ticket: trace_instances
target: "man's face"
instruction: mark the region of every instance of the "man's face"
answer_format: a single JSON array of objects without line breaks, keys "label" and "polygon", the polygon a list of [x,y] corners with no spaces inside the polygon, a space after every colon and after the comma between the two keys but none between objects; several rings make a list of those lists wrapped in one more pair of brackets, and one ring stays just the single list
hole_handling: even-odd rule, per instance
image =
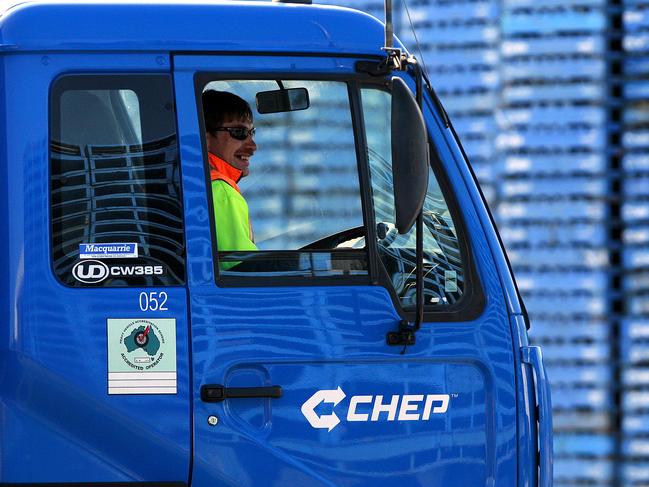
[{"label": "man's face", "polygon": [[[251,135],[242,141],[238,140],[233,137],[226,131],[217,131],[213,134],[209,133],[206,134],[207,146],[209,152],[217,156],[227,162],[234,167],[242,171],[242,177],[249,175],[249,167],[250,159],[257,149],[257,147]],[[253,128],[253,124],[251,120],[231,120],[223,122],[222,127],[230,127],[245,128],[249,130]]]}]

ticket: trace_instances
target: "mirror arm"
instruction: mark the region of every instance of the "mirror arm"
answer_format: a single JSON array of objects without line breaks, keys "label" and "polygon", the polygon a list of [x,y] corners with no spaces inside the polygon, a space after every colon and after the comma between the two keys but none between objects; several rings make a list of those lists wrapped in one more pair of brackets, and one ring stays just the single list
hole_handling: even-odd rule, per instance
[{"label": "mirror arm", "polygon": [[[403,345],[402,355],[406,351],[407,347],[416,343],[415,333],[422,325],[424,317],[423,220],[423,206],[430,167],[429,162],[429,145],[424,121],[422,117],[423,87],[423,75],[419,64],[413,59],[407,67],[415,77],[416,91],[414,98],[403,80],[398,77],[393,78],[394,89],[392,109],[393,113],[392,124],[392,146],[395,205],[398,232],[404,234],[416,223],[415,236],[416,243],[415,282],[415,294],[416,308],[415,319],[411,322],[404,320],[400,323],[398,332],[387,333],[387,341],[389,345]],[[410,154],[410,158],[404,158],[401,152],[395,150],[394,140],[401,140],[399,128],[401,123],[410,128],[409,134],[416,137],[408,139]],[[406,197],[406,186],[416,189],[411,198]],[[408,106],[407,111],[399,110],[395,100]],[[399,208],[399,201],[408,205]],[[399,124],[395,124],[395,119],[399,120]]]},{"label": "mirror arm", "polygon": [[[415,330],[419,330],[423,322],[424,314],[424,292],[423,257],[423,205],[416,220],[416,313]],[[423,114],[423,79],[422,70],[420,64],[415,62],[412,66],[415,72],[416,86],[416,100],[419,107]]]}]

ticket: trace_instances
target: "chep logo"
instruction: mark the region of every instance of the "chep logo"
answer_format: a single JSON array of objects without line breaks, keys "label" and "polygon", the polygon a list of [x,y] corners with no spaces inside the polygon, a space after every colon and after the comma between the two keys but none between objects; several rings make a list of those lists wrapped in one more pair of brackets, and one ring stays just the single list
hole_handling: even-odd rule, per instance
[{"label": "chep logo", "polygon": [[[357,395],[350,398],[345,418],[347,422],[378,422],[382,416],[388,421],[428,421],[432,414],[442,414],[447,412],[451,396],[447,394],[415,394],[413,395],[392,395],[389,400],[384,400],[384,395]],[[302,413],[312,427],[318,429],[326,429],[330,432],[342,421],[334,411],[329,414],[317,414],[316,409],[322,404],[331,404],[333,409],[347,397],[340,387],[334,390],[319,390],[303,403],[301,409]]]},{"label": "chep logo", "polygon": [[318,416],[315,412],[315,408],[322,403],[331,403],[334,407],[343,400],[346,396],[340,387],[335,390],[322,390],[318,391],[314,394],[302,405],[301,410],[303,414],[312,427],[317,428],[326,428],[330,431],[340,423],[340,420],[336,414],[332,412],[331,414]]},{"label": "chep logo", "polygon": [[73,268],[72,271],[73,276],[79,281],[85,283],[97,283],[101,282],[107,278],[109,274],[109,269],[107,265],[102,262],[95,260],[86,260],[77,263]]}]

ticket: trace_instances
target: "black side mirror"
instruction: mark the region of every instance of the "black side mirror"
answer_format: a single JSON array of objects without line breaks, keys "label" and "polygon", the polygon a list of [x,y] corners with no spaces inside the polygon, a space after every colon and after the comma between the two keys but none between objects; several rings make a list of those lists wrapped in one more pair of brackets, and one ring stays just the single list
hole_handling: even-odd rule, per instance
[{"label": "black side mirror", "polygon": [[307,109],[310,104],[309,95],[306,88],[292,88],[261,92],[256,94],[256,100],[257,110],[259,114],[275,113],[302,110]]},{"label": "black side mirror", "polygon": [[400,78],[394,77],[392,81],[391,131],[392,141],[392,161],[393,183],[396,217],[396,227],[400,234],[405,234],[410,230],[423,207],[428,185],[429,163],[429,150],[427,133],[423,116],[417,102],[404,81]]}]

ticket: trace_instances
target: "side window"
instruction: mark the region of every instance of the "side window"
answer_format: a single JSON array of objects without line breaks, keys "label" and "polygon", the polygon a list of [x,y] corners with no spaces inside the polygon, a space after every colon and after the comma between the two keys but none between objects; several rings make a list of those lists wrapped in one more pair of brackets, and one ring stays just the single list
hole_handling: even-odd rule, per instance
[{"label": "side window", "polygon": [[[405,235],[399,235],[396,229],[392,179],[391,144],[386,134],[390,134],[391,100],[389,93],[378,89],[364,88],[361,92],[368,147],[373,201],[377,228],[379,235],[378,246],[380,258],[403,307],[410,308],[416,304],[415,282],[415,228]],[[456,229],[440,187],[433,172],[429,169],[429,186],[424,205],[424,301],[427,306],[455,304],[464,294],[464,269]]]},{"label": "side window", "polygon": [[[220,277],[270,276],[305,277],[367,276],[368,268],[358,167],[347,84],[340,82],[300,80],[217,80],[202,85],[205,133],[215,227]],[[299,88],[301,93],[308,93],[308,107],[297,110],[268,112],[268,107],[259,107],[257,94],[280,92],[280,87],[285,90]],[[234,95],[250,108],[252,120],[230,113],[229,102],[239,106],[242,102],[229,95]],[[244,128],[243,140],[237,140],[226,128]],[[245,131],[254,126],[255,132],[252,136]]]},{"label": "side window", "polygon": [[172,89],[169,77],[157,75],[130,75],[112,76],[76,75],[59,78],[52,87],[50,102],[50,192],[53,271],[59,280],[69,286],[132,286],[177,285],[185,282],[185,256],[179,168]]}]

